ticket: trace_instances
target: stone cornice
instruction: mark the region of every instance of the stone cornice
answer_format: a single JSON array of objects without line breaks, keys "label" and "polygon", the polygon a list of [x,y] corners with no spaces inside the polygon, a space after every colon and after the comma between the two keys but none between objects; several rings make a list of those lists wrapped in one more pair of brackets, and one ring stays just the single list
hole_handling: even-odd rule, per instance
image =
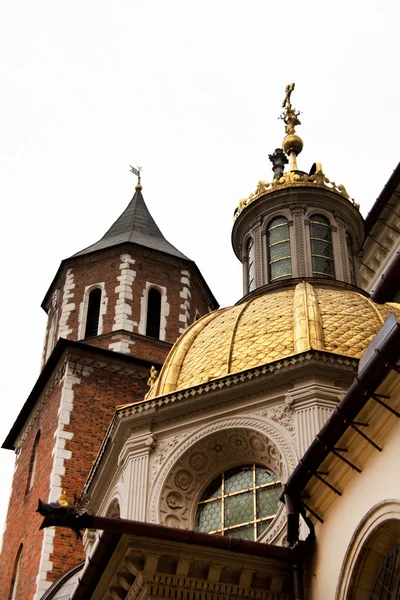
[{"label": "stone cornice", "polygon": [[[347,367],[355,370],[358,364],[358,360],[322,351],[309,350],[300,354],[259,367],[254,368],[217,379],[194,387],[153,398],[126,405],[117,410],[86,482],[85,489],[89,488],[96,477],[97,470],[111,447],[110,442],[119,426],[119,424],[135,415],[139,416],[147,413],[153,413],[171,405],[189,401],[196,397],[200,399],[229,388],[238,387],[251,381],[259,381],[283,373],[285,369],[293,368],[306,367],[312,362],[319,364],[321,367],[334,365]],[[247,391],[239,397],[249,397],[254,395]],[[229,402],[235,401],[231,397]],[[274,385],[274,389],[280,387]]]}]

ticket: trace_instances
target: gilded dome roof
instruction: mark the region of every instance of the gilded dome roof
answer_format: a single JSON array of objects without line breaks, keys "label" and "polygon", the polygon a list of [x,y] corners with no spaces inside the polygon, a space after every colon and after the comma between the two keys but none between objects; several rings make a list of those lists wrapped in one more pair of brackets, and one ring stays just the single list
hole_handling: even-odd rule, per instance
[{"label": "gilded dome roof", "polygon": [[224,376],[266,364],[310,349],[321,350],[359,359],[391,311],[400,319],[400,304],[377,305],[359,292],[338,288],[329,288],[313,283],[300,282],[296,287],[251,298],[246,302],[210,313],[198,320],[181,336],[172,349],[151,392],[151,396],[165,394],[206,382]]}]

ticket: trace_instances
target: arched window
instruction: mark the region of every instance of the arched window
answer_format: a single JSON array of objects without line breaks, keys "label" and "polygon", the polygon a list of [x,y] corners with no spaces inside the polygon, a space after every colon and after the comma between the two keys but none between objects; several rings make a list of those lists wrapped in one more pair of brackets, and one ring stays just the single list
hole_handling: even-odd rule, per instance
[{"label": "arched window", "polygon": [[214,533],[231,537],[256,541],[268,527],[277,513],[280,504],[279,497],[281,490],[280,482],[271,470],[254,464],[249,464],[231,469],[221,474],[207,487],[198,504],[196,519],[196,529],[203,532]]},{"label": "arched window", "polygon": [[160,291],[155,288],[150,288],[148,293],[147,304],[146,335],[158,339],[160,336],[160,329],[161,307],[161,295]]},{"label": "arched window", "polygon": [[255,289],[255,276],[254,253],[254,243],[252,238],[250,238],[247,244],[247,291],[250,292]]},{"label": "arched window", "polygon": [[26,495],[32,488],[34,483],[37,463],[38,453],[38,446],[40,438],[40,429],[36,435],[32,449],[28,472],[26,491]]},{"label": "arched window", "polygon": [[334,278],[334,266],[333,251],[330,224],[328,220],[325,216],[318,214],[310,216],[310,238],[311,246],[312,268],[312,273],[314,277]]},{"label": "arched window", "polygon": [[351,237],[348,232],[346,235],[346,241],[348,257],[349,265],[350,278],[350,282],[354,285],[358,284],[357,283],[356,276],[356,272],[354,256],[353,245]]},{"label": "arched window", "polygon": [[400,563],[399,559],[400,555],[400,546],[391,551],[384,560],[379,570],[375,579],[369,596],[369,600],[394,600],[399,597],[400,591]]},{"label": "arched window", "polygon": [[87,312],[85,334],[85,338],[97,336],[98,332],[101,300],[102,291],[97,287],[90,292],[88,302],[88,307]]},{"label": "arched window", "polygon": [[18,584],[20,577],[21,565],[23,545],[21,544],[18,550],[14,564],[13,573],[11,583],[10,591],[8,596],[9,600],[17,600],[17,592]]},{"label": "arched window", "polygon": [[270,223],[267,230],[268,258],[269,270],[269,281],[271,282],[279,279],[290,278],[292,275],[291,256],[290,249],[289,228],[287,219],[284,217],[275,217]]}]

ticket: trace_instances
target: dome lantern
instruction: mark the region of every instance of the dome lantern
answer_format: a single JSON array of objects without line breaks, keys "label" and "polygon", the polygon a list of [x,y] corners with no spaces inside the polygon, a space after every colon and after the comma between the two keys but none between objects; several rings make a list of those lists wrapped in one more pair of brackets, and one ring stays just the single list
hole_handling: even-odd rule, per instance
[{"label": "dome lantern", "polygon": [[[296,127],[301,124],[299,118],[300,112],[291,104],[291,97],[294,87],[294,83],[287,86],[280,117],[285,123],[285,136],[281,147],[268,156],[273,166],[274,179],[269,182],[259,180],[255,191],[246,198],[242,198],[234,214],[234,224],[232,234],[232,242],[235,253],[243,265],[244,295],[265,285],[287,283],[282,280],[305,278],[321,278],[341,281],[357,287],[357,268],[356,255],[362,243],[364,234],[364,223],[357,204],[349,196],[344,186],[328,179],[323,170],[321,163],[315,162],[308,173],[298,169],[297,158],[303,147],[303,140],[296,134]],[[289,170],[284,172],[285,165],[289,163]]]}]

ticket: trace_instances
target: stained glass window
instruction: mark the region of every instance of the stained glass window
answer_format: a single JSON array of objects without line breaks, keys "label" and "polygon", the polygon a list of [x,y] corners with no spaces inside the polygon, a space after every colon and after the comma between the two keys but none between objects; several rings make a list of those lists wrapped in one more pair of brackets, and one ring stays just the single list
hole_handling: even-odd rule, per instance
[{"label": "stained glass window", "polygon": [[248,292],[251,292],[255,287],[255,276],[254,253],[254,243],[252,238],[250,238],[247,245],[247,276]]},{"label": "stained glass window", "polygon": [[280,482],[271,470],[254,464],[248,464],[225,472],[220,475],[207,487],[198,504],[196,522],[196,529],[200,531],[255,541],[270,525],[278,510],[280,504],[279,497],[281,490]]},{"label": "stained glass window", "polygon": [[356,274],[354,255],[353,248],[352,240],[349,234],[347,232],[346,237],[346,239],[348,258],[349,263],[350,281],[353,285],[357,285]]},{"label": "stained glass window", "polygon": [[330,224],[327,218],[319,214],[317,214],[310,217],[310,238],[311,246],[312,268],[313,277],[334,278],[334,266],[333,251]]},{"label": "stained glass window", "polygon": [[275,217],[270,223],[267,230],[268,256],[269,270],[269,281],[271,282],[280,279],[290,278],[292,275],[291,256],[290,249],[289,228],[287,219],[284,217]]}]

